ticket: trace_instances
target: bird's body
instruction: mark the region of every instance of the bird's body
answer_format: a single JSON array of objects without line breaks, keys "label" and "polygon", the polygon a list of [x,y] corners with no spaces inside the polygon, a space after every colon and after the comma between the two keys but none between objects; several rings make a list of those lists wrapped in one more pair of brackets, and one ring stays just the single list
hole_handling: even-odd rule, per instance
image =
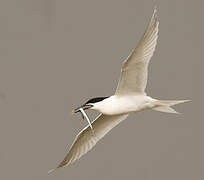
[{"label": "bird's body", "polygon": [[96,110],[103,114],[108,115],[116,115],[125,114],[133,112],[141,111],[141,110],[150,108],[154,106],[153,104],[156,100],[151,98],[151,97],[141,94],[137,94],[133,95],[114,95],[107,98],[102,101],[95,103],[93,108],[92,109]]},{"label": "bird's body", "polygon": [[157,19],[157,12],[155,8],[153,15],[149,24],[144,34],[139,42],[137,46],[128,58],[124,62],[122,66],[118,85],[115,94],[109,97],[99,97],[91,99],[84,104],[78,108],[74,110],[75,114],[81,110],[92,109],[97,111],[101,113],[92,123],[93,131],[90,126],[85,127],[76,137],[68,153],[61,163],[56,167],[58,168],[62,167],[71,163],[78,159],[83,155],[93,148],[98,141],[102,138],[113,128],[122,121],[127,118],[129,113],[136,112],[147,109],[152,109],[158,111],[172,113],[177,113],[171,106],[188,101],[186,100],[158,100],[146,95],[145,90],[147,82],[148,69],[148,65],[150,60],[153,55],[157,42],[158,34],[158,30],[159,23]]}]

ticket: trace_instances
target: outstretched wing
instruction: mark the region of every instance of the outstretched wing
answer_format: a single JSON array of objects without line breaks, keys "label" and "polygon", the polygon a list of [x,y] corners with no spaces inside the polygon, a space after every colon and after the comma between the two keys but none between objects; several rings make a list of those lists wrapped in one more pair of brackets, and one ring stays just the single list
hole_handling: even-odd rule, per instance
[{"label": "outstretched wing", "polygon": [[94,147],[97,142],[102,138],[113,128],[123,120],[127,118],[128,114],[122,115],[116,115],[112,116],[106,115],[101,114],[96,118],[92,124],[93,128],[93,130],[88,126],[85,127],[76,137],[68,153],[64,159],[57,167],[58,168],[59,168],[74,162],[75,161],[85,154]]},{"label": "outstretched wing", "polygon": [[159,23],[157,19],[157,11],[158,10],[154,9],[154,12],[150,22],[144,34],[136,48],[131,54],[124,62],[122,66],[119,82],[115,94],[119,95],[126,94],[142,93],[143,94],[145,90],[147,82],[148,69],[148,65],[150,60],[153,55],[157,43],[158,33],[158,27]]}]

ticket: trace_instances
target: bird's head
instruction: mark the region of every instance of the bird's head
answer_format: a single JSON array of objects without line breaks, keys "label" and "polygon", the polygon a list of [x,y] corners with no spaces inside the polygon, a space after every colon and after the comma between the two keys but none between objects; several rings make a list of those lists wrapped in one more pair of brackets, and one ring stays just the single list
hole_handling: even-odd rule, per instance
[{"label": "bird's head", "polygon": [[96,109],[96,104],[102,101],[107,98],[109,97],[95,97],[97,98],[93,98],[89,100],[81,106],[77,108],[72,111],[73,114],[78,113],[80,110],[81,107],[83,110],[92,109]]}]

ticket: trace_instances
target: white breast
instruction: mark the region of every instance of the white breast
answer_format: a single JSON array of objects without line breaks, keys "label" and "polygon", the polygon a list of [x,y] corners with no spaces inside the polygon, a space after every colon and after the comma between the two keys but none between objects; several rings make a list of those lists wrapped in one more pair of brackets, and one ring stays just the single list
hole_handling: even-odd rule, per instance
[{"label": "white breast", "polygon": [[104,114],[111,115],[123,114],[141,110],[145,108],[145,106],[153,100],[152,98],[145,95],[124,96],[119,96],[115,95],[114,96],[110,96],[110,97],[100,102],[94,104],[94,108],[93,109],[97,110],[102,113]]}]

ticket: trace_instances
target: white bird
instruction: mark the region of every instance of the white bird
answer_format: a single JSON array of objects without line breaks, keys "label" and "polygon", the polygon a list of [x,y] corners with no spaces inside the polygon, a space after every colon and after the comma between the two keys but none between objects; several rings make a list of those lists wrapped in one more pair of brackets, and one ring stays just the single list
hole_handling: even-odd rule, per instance
[{"label": "white bird", "polygon": [[148,26],[145,32],[134,51],[131,54],[123,63],[120,75],[119,82],[115,94],[109,97],[99,97],[91,99],[81,106],[75,109],[74,113],[80,112],[81,107],[84,110],[88,109],[92,109],[102,113],[92,122],[93,130],[88,126],[83,129],[76,137],[68,153],[62,162],[58,165],[56,169],[72,163],[78,159],[85,154],[95,146],[98,141],[102,138],[113,128],[128,117],[128,113],[135,112],[147,109],[152,109],[158,111],[170,113],[177,113],[171,106],[181,103],[187,102],[189,100],[158,100],[146,95],[145,90],[147,82],[148,66],[150,60],[153,55],[157,43],[158,33],[158,29],[159,23],[157,17],[157,11],[155,7],[152,17]]}]

